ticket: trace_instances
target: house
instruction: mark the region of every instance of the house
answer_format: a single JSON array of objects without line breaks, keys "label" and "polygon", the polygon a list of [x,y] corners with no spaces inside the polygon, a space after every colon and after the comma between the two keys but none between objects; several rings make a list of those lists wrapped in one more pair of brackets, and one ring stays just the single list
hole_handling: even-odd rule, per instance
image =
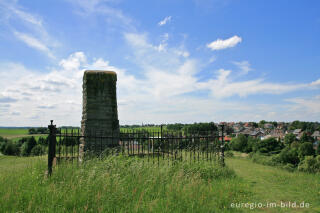
[{"label": "house", "polygon": [[235,134],[239,133],[244,129],[242,125],[238,123],[237,123],[233,125],[234,133],[237,133]]},{"label": "house", "polygon": [[320,141],[320,131],[316,131],[311,135],[315,140]]},{"label": "house", "polygon": [[272,131],[271,130],[270,135],[271,137],[283,139],[285,136],[285,134],[283,130],[279,129],[276,129]]},{"label": "house", "polygon": [[[223,140],[224,138],[224,142],[230,142],[232,138],[228,136],[224,136]],[[220,135],[219,140],[220,141],[222,141],[222,137]]]},{"label": "house", "polygon": [[257,130],[259,131],[255,130],[251,132],[250,135],[252,137],[257,138],[261,138],[264,134],[265,133],[259,130]]},{"label": "house", "polygon": [[303,136],[304,132],[302,131],[295,137],[300,140],[301,137]]},{"label": "house", "polygon": [[295,129],[292,133],[296,136],[298,136],[302,131],[302,129]]},{"label": "house", "polygon": [[277,129],[284,129],[285,127],[285,123],[283,122],[278,122],[277,125]]},{"label": "house", "polygon": [[265,129],[272,129],[274,127],[272,123],[265,123],[264,126]]},{"label": "house", "polygon": [[247,121],[244,125],[244,127],[251,127],[250,123],[248,122]]}]

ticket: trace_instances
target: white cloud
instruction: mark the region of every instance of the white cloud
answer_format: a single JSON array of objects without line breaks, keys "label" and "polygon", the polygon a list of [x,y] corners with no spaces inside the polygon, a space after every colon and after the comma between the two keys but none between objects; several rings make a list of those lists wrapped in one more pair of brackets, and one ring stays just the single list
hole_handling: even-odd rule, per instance
[{"label": "white cloud", "polygon": [[211,49],[212,50],[219,50],[233,47],[235,46],[242,41],[242,38],[236,35],[232,37],[225,40],[219,39],[216,40],[208,44],[207,43],[207,47]]},{"label": "white cloud", "polygon": [[310,88],[308,84],[294,84],[272,83],[266,82],[262,79],[257,79],[242,81],[235,81],[230,77],[231,71],[229,70],[220,69],[217,74],[218,74],[215,79],[211,79],[206,82],[199,83],[199,88],[210,89],[213,96],[217,98],[221,98],[230,97],[236,95],[241,97],[245,97],[249,95],[258,94],[281,94],[302,89]]},{"label": "white cloud", "polygon": [[114,27],[119,27],[127,31],[131,31],[135,30],[135,28],[133,24],[134,21],[130,17],[126,15],[119,9],[110,6],[110,4],[115,2],[112,0],[89,0],[91,1],[83,0],[70,0],[68,1],[76,7],[76,13],[80,15],[85,17],[91,15],[89,16],[101,15],[106,17],[105,21]]},{"label": "white cloud", "polygon": [[312,84],[309,85],[314,86],[320,86],[320,79],[317,80],[310,83]]},{"label": "white cloud", "polygon": [[252,71],[252,69],[250,63],[247,61],[241,61],[239,62],[233,62],[235,65],[239,67],[239,68],[242,72],[242,74],[246,74],[250,71]]},{"label": "white cloud", "polygon": [[62,67],[66,70],[75,70],[79,69],[79,67],[83,64],[85,64],[87,60],[86,57],[83,52],[76,52],[72,54],[66,59],[62,59],[59,64]]},{"label": "white cloud", "polygon": [[[193,122],[197,121],[242,120],[254,119],[259,120],[267,116],[271,119],[282,119],[297,118],[296,111],[292,110],[286,114],[278,111],[286,112],[288,106],[270,104],[262,106],[255,104],[247,104],[246,102],[228,101],[222,98],[233,96],[245,96],[255,94],[280,94],[291,91],[308,88],[309,84],[279,84],[266,82],[262,79],[256,79],[248,81],[235,81],[231,75],[232,71],[220,69],[211,79],[204,82],[199,82],[198,73],[199,61],[182,57],[175,53],[176,48],[168,48],[167,52],[158,52],[145,36],[135,35],[127,38],[139,38],[139,42],[129,44],[138,44],[132,46],[135,53],[137,63],[142,72],[140,76],[130,70],[121,69],[110,64],[110,62],[102,58],[92,59],[87,57],[83,52],[76,52],[59,62],[56,68],[50,70],[46,73],[42,73],[28,69],[19,64],[0,64],[0,77],[4,76],[5,84],[0,84],[0,110],[1,116],[0,125],[18,125],[22,126],[29,125],[47,125],[52,118],[57,125],[80,125],[82,97],[82,77],[85,69],[92,69],[111,70],[116,72],[118,77],[117,88],[119,119],[121,123],[138,123]],[[173,59],[171,65],[153,64],[154,59],[145,57],[151,54],[154,58],[164,57],[166,61]],[[185,95],[187,94],[205,90],[211,91],[212,96],[208,98],[195,95]],[[319,102],[306,102],[303,106],[308,107],[316,112]],[[292,104],[303,103],[300,99],[290,100]],[[9,69],[11,75],[6,75]],[[254,110],[255,116],[251,115]],[[19,116],[16,112],[20,112]]]},{"label": "white cloud", "polygon": [[160,26],[162,26],[170,22],[171,20],[171,16],[168,16],[166,17],[157,24]]},{"label": "white cloud", "polygon": [[51,52],[47,46],[38,39],[34,37],[23,33],[17,32],[15,30],[14,34],[17,38],[26,44],[30,47],[31,47],[37,50],[41,51],[45,53],[51,58],[55,58],[53,54]]},{"label": "white cloud", "polygon": [[[7,32],[10,32],[19,40],[23,42],[30,47],[42,52],[46,54],[50,58],[54,59],[55,57],[52,50],[55,47],[59,45],[58,42],[49,35],[44,25],[41,17],[35,14],[30,13],[25,11],[25,9],[20,6],[17,1],[8,1],[4,0],[0,2],[0,17],[4,17],[4,22],[2,23],[6,28]],[[6,35],[11,35],[10,33],[8,34]]]},{"label": "white cloud", "polygon": [[286,99],[287,103],[288,102],[294,103],[293,104],[289,106],[288,110],[291,112],[296,113],[297,116],[301,116],[300,117],[299,119],[304,120],[308,119],[309,120],[319,121],[320,117],[320,95],[315,95],[317,96],[309,97],[301,97]]},{"label": "white cloud", "polygon": [[40,17],[37,17],[29,13],[25,12],[22,10],[19,9],[15,7],[10,6],[12,7],[9,7],[15,15],[16,14],[19,17],[24,21],[29,23],[33,25],[38,25],[40,28],[42,25],[42,21]]}]

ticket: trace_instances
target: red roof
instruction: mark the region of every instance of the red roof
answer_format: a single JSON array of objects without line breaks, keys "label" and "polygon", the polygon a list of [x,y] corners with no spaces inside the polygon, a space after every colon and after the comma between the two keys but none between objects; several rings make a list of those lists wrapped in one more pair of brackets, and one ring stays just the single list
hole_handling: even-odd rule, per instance
[{"label": "red roof", "polygon": [[[232,138],[228,136],[224,136],[224,141],[231,141]],[[219,137],[220,142],[222,139],[222,137]]]}]

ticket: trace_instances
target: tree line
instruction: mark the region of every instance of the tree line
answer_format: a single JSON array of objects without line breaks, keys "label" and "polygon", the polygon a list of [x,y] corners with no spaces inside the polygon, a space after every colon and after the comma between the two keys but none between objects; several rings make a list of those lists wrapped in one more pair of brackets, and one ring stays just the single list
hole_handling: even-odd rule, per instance
[{"label": "tree line", "polygon": [[246,153],[250,153],[250,156],[254,156],[258,162],[259,155],[270,156],[270,161],[266,164],[273,165],[278,165],[283,166],[288,168],[297,169],[301,171],[314,172],[320,172],[320,145],[317,146],[317,149],[314,149],[314,138],[310,136],[305,132],[299,140],[294,134],[290,133],[285,136],[283,142],[279,139],[274,138],[270,138],[262,140],[241,134],[231,140],[229,144],[227,144],[227,149],[238,151]]},{"label": "tree line", "polygon": [[5,155],[24,156],[37,156],[45,154],[47,151],[48,141],[48,137],[39,137],[38,142],[33,136],[31,137],[24,137],[16,141],[14,141],[4,138],[0,136],[0,152]]}]

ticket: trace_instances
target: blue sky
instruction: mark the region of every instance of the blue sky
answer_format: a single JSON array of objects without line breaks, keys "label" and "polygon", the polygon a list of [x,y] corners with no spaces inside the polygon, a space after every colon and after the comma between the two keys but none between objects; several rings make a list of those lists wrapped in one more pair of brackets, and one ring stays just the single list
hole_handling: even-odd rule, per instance
[{"label": "blue sky", "polygon": [[254,121],[265,120],[288,121],[297,120],[320,121],[320,1],[294,1],[198,0],[184,1],[180,0],[142,1],[110,0],[78,0],[18,1],[0,0],[0,126],[45,126],[51,118],[59,125],[80,125],[82,105],[82,78],[84,69],[115,70],[118,75],[117,89],[119,118],[121,124],[146,123],[158,123],[224,121]]}]

